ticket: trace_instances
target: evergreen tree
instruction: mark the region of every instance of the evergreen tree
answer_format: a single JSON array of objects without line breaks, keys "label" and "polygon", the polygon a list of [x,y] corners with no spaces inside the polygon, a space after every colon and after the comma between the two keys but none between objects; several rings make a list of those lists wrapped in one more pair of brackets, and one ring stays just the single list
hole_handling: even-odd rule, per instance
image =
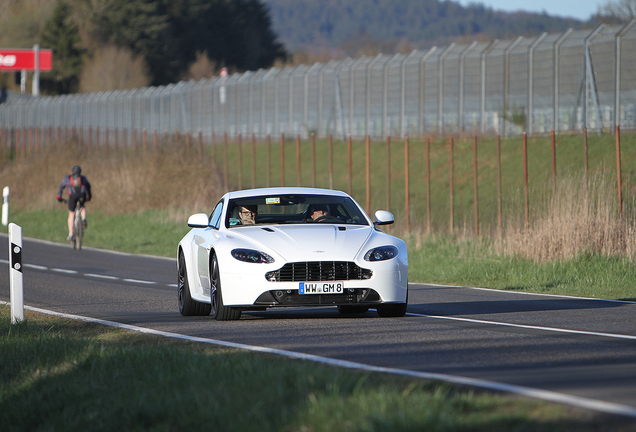
[{"label": "evergreen tree", "polygon": [[42,46],[52,50],[53,58],[52,71],[42,75],[41,86],[43,92],[55,94],[67,94],[77,91],[79,80],[79,76],[83,62],[83,58],[86,52],[82,45],[78,27],[70,18],[70,6],[64,2],[59,2],[56,7],[50,20],[45,24],[42,36]]}]

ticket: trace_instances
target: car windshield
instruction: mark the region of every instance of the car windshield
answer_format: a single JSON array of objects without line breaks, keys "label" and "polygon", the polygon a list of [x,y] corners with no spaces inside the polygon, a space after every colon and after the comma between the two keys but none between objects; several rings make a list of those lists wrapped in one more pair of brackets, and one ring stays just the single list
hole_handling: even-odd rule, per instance
[{"label": "car windshield", "polygon": [[359,225],[369,225],[367,220],[352,199],[348,197],[324,195],[274,195],[240,198],[234,199],[229,201],[226,223],[226,228],[250,225],[294,224],[317,223],[350,224]]}]

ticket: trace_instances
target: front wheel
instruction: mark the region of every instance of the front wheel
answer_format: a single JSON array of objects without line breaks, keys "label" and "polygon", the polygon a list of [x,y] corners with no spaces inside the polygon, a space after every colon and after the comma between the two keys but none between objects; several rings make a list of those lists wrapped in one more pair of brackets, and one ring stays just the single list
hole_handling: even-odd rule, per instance
[{"label": "front wheel", "polygon": [[82,244],[83,230],[83,225],[81,215],[77,209],[76,211],[74,220],[73,235],[73,241],[72,241],[74,249],[81,249]]},{"label": "front wheel", "polygon": [[192,299],[187,276],[185,260],[183,253],[179,253],[178,270],[178,302],[179,312],[184,316],[205,316],[210,314],[210,305],[206,303],[197,302]]},{"label": "front wheel", "polygon": [[211,292],[210,290],[211,312],[212,317],[218,321],[238,320],[241,315],[241,311],[230,307],[224,306],[223,302],[220,279],[219,267],[216,255],[213,255],[210,264]]}]

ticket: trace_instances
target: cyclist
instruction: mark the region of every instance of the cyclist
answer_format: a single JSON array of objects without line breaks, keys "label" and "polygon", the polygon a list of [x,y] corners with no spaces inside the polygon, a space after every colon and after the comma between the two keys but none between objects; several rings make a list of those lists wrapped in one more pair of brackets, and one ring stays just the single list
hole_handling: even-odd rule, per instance
[{"label": "cyclist", "polygon": [[86,208],[83,203],[91,200],[91,187],[89,182],[85,176],[81,175],[81,167],[77,165],[72,167],[72,173],[65,176],[60,186],[57,196],[57,200],[61,202],[63,201],[62,194],[65,188],[68,187],[68,210],[69,208],[68,225],[69,235],[67,239],[68,241],[72,241],[73,224],[75,208],[78,201],[80,202],[83,225],[86,229],[87,224],[86,215]]}]

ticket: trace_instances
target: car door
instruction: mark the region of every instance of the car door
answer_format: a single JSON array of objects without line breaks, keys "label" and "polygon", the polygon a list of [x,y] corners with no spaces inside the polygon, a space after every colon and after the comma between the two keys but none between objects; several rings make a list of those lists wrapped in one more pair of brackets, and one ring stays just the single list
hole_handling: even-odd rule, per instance
[{"label": "car door", "polygon": [[220,201],[212,212],[210,219],[210,226],[194,236],[194,241],[196,249],[197,271],[201,288],[206,296],[210,295],[210,281],[209,254],[212,246],[219,237],[218,231],[224,206],[224,202]]}]

